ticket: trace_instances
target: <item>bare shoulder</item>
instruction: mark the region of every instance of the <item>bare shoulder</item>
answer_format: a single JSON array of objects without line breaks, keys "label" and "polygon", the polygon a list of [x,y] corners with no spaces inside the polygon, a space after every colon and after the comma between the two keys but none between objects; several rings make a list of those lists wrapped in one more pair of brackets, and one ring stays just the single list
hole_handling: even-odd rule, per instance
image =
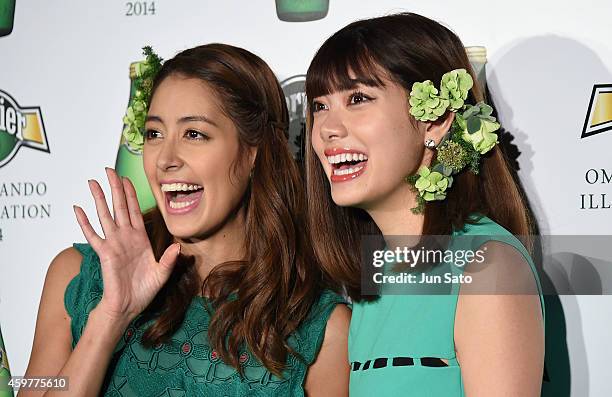
[{"label": "bare shoulder", "polygon": [[483,263],[471,265],[466,270],[473,278],[473,284],[461,286],[456,309],[454,334],[457,358],[460,363],[466,394],[476,396],[491,396],[491,390],[495,390],[498,395],[539,396],[541,386],[544,354],[544,335],[542,309],[535,275],[529,263],[520,251],[511,245],[499,242],[488,242],[480,248],[487,248]]},{"label": "bare shoulder", "polygon": [[341,341],[348,337],[348,330],[351,318],[351,310],[344,304],[337,304],[330,316],[327,323],[324,340],[323,344],[340,340]]},{"label": "bare shoulder", "polygon": [[70,281],[79,273],[83,256],[77,249],[70,247],[58,253],[52,260],[48,267],[40,300],[32,349],[26,375],[33,374],[54,376],[59,372],[67,360],[72,350],[72,337],[70,329],[71,320],[64,305],[64,298],[66,289]]},{"label": "bare shoulder", "polygon": [[305,383],[305,389],[308,396],[312,397],[325,396],[348,396],[348,392],[349,372],[350,368],[348,360],[348,332],[351,315],[350,309],[344,304],[337,304],[330,316],[327,323],[323,342],[319,353],[314,362],[309,368]]},{"label": "bare shoulder", "polygon": [[79,273],[81,264],[83,257],[81,253],[75,248],[71,246],[62,250],[54,257],[49,266],[47,273],[47,279],[50,279],[54,281],[69,281]]}]

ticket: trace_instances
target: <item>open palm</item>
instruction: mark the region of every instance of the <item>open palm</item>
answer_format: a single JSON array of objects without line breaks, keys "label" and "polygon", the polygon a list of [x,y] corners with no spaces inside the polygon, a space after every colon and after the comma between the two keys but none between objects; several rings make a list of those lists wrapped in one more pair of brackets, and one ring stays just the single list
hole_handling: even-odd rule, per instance
[{"label": "open palm", "polygon": [[76,217],[85,237],[100,259],[104,289],[102,298],[99,304],[100,309],[113,317],[133,318],[145,309],[168,279],[176,262],[180,249],[179,243],[169,246],[157,263],[145,228],[134,187],[127,177],[120,178],[112,168],[106,168],[112,194],[113,216],[111,216],[103,191],[97,181],[89,180],[90,189],[94,198],[97,212],[105,238],[101,238],[92,227],[82,207],[74,206]]}]

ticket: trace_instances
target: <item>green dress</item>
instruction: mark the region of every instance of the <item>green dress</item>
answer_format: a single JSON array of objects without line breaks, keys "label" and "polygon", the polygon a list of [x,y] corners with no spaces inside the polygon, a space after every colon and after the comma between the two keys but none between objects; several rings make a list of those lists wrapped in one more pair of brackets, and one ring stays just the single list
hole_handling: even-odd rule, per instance
[{"label": "green dress", "polygon": [[[455,354],[454,335],[454,320],[460,284],[446,294],[381,294],[380,298],[371,302],[353,303],[349,335],[349,359],[351,363],[350,384],[350,396],[404,397],[417,396],[447,397],[464,396],[461,370]],[[544,305],[541,287],[534,264],[528,252],[518,239],[507,230],[487,217],[481,217],[477,224],[466,224],[462,230],[454,231],[453,236],[464,236],[462,241],[470,240],[473,250],[488,240],[502,241],[516,248],[527,261],[535,277],[543,313]],[[463,273],[463,267],[451,266],[454,272]],[[447,365],[439,359],[448,359]]]},{"label": "green dress", "polygon": [[[304,396],[304,382],[307,368],[315,359],[322,343],[327,321],[336,304],[345,302],[342,297],[326,289],[311,310],[308,318],[289,339],[289,344],[306,360],[305,364],[290,354],[283,379],[273,375],[253,356],[247,351],[242,351],[239,360],[245,373],[242,378],[234,368],[224,364],[208,343],[207,332],[210,317],[204,306],[204,298],[196,296],[187,311],[183,323],[172,337],[170,342],[148,349],[139,342],[144,331],[150,323],[145,323],[138,328],[134,327],[135,319],[125,332],[115,351],[108,368],[100,395],[109,396],[149,396],[153,397],[210,396]],[[89,244],[73,244],[83,255],[80,271],[69,283],[65,292],[65,307],[71,318],[72,346],[73,350],[85,326],[89,313],[101,299],[103,288],[99,258]]]}]

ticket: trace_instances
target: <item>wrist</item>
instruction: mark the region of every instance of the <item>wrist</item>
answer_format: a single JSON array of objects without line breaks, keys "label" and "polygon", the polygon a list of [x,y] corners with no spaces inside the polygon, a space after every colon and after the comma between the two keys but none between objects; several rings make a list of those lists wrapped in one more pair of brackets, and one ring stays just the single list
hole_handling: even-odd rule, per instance
[{"label": "wrist", "polygon": [[113,343],[117,343],[123,335],[123,334],[134,317],[127,314],[118,315],[110,313],[98,305],[90,312],[87,324],[91,323],[93,328],[96,329],[99,334],[108,336]]}]

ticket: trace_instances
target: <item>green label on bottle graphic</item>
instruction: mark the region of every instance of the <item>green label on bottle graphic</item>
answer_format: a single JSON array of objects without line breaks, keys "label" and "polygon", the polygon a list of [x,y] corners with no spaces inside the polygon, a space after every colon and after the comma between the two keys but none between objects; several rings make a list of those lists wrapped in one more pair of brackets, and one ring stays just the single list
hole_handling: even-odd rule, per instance
[{"label": "green label on bottle graphic", "polygon": [[318,20],[326,17],[329,7],[329,0],[276,0],[276,9],[278,18],[283,21],[292,22],[302,22]]},{"label": "green label on bottle graphic", "polygon": [[0,397],[14,397],[13,388],[8,385],[11,375],[5,348],[2,336],[1,329],[0,332]]},{"label": "green label on bottle graphic", "polygon": [[40,107],[20,107],[14,99],[6,92],[0,90],[0,167],[6,165],[16,154],[21,147],[27,147],[43,151],[49,153],[49,149],[46,134],[40,109]]},{"label": "green label on bottle graphic", "polygon": [[15,7],[15,0],[0,0],[0,37],[8,35],[12,32],[13,28],[14,15]]},{"label": "green label on bottle graphic", "polygon": [[[119,176],[124,176],[129,178],[136,190],[141,212],[145,212],[150,209],[156,206],[156,202],[145,174],[144,172],[142,150],[131,145],[122,132],[116,160],[115,168]],[[130,98],[128,104],[131,104],[135,94],[134,83],[131,75],[131,81]]]}]

